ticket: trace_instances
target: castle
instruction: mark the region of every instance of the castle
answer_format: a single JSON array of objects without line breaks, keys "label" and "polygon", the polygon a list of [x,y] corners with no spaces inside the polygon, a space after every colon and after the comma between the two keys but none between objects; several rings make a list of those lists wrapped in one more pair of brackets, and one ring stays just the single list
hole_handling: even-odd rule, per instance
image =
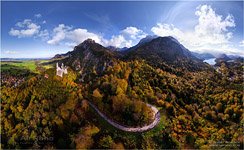
[{"label": "castle", "polygon": [[56,75],[62,77],[63,77],[63,74],[67,74],[68,73],[67,70],[67,66],[66,68],[62,62],[62,64],[60,68],[57,62],[56,64]]}]

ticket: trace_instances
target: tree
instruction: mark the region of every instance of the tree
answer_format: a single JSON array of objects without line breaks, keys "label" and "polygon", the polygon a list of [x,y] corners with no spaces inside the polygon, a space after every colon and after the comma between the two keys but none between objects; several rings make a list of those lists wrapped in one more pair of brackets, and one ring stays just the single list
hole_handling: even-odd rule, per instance
[{"label": "tree", "polygon": [[74,141],[76,145],[76,149],[87,149],[91,148],[94,142],[92,136],[96,134],[100,131],[97,127],[93,125],[88,125],[90,126],[86,126],[82,128],[81,128],[79,133],[75,135],[74,140]]},{"label": "tree", "polygon": [[171,103],[167,103],[166,106],[166,111],[167,111],[169,115],[175,116],[175,110],[172,104]]},{"label": "tree", "polygon": [[93,93],[93,97],[98,99],[102,99],[103,95],[101,94],[98,88],[94,90]]},{"label": "tree", "polygon": [[223,112],[223,107],[222,103],[217,103],[216,106],[217,111],[219,112]]},{"label": "tree", "polygon": [[112,140],[111,136],[107,135],[109,136],[105,136],[100,139],[99,144],[101,148],[111,148],[113,144],[113,140]]},{"label": "tree", "polygon": [[192,134],[193,133],[188,132],[185,138],[187,144],[192,145],[190,146],[194,146],[196,139]]},{"label": "tree", "polygon": [[117,149],[121,150],[125,149],[123,143],[119,142],[120,143],[113,143],[112,145],[112,149]]}]

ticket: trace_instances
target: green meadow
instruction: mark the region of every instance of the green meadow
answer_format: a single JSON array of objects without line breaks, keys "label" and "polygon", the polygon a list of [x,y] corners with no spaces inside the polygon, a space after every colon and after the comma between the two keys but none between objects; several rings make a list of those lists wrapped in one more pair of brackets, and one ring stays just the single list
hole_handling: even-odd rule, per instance
[{"label": "green meadow", "polygon": [[23,69],[27,69],[33,72],[36,72],[36,61],[30,60],[32,61],[27,60],[29,61],[2,61],[1,64],[1,69],[2,71],[10,69],[14,67],[14,68]]},{"label": "green meadow", "polygon": [[49,61],[47,60],[26,60],[22,61],[1,61],[1,71],[10,71],[11,69],[14,70],[16,69],[21,70],[29,70],[31,72],[35,73],[39,73],[40,69],[39,71],[38,67],[42,67],[46,69],[52,68],[54,66],[50,65],[44,65],[42,64]]}]

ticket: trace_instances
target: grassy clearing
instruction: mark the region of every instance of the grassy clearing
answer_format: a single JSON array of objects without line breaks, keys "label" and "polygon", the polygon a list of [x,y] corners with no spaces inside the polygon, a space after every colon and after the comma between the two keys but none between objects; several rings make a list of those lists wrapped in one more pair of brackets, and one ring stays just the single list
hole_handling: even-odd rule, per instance
[{"label": "grassy clearing", "polygon": [[54,65],[52,64],[45,65],[44,63],[47,63],[51,61],[49,60],[41,60],[37,63],[44,68],[45,70],[46,68],[46,70],[54,67]]},{"label": "grassy clearing", "polygon": [[1,71],[8,71],[12,69],[17,69],[22,70],[20,69],[27,70],[28,70],[34,73],[40,73],[39,69],[38,71],[38,66],[44,68],[44,69],[48,69],[53,68],[53,65],[43,65],[43,63],[45,63],[49,61],[50,60],[26,60],[22,61],[2,61],[1,64]]},{"label": "grassy clearing", "polygon": [[13,62],[15,61],[9,61],[1,62],[1,70],[3,70],[1,71],[10,69],[14,66],[15,66],[20,69],[22,68],[23,69],[27,69],[33,72],[36,72],[36,65],[35,61],[31,61],[33,60],[29,61],[19,61]]},{"label": "grassy clearing", "polygon": [[52,66],[54,65],[42,65],[42,67],[46,69],[46,70],[54,67]]}]

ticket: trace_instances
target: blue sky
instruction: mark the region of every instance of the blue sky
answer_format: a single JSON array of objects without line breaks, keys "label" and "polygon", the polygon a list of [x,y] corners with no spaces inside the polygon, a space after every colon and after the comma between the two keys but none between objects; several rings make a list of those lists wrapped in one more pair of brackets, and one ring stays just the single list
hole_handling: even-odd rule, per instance
[{"label": "blue sky", "polygon": [[1,57],[23,57],[27,58],[42,57],[51,57],[58,53],[64,53],[73,49],[73,47],[88,38],[92,38],[97,42],[105,46],[128,47],[132,46],[138,43],[140,39],[148,35],[168,36],[171,35],[181,42],[185,47],[192,51],[203,52],[222,53],[244,55],[243,20],[243,2],[226,2],[228,1],[216,2],[208,1],[194,2],[190,1],[186,2],[173,2],[169,1],[155,2],[74,2],[18,2],[1,2],[1,22]]}]

